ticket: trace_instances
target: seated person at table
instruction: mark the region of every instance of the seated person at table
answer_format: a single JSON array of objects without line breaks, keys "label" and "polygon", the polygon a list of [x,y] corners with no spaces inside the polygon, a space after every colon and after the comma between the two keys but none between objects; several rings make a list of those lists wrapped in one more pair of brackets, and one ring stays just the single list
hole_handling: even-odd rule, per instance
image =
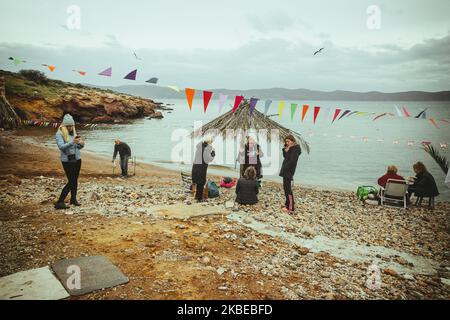
[{"label": "seated person at table", "polygon": [[401,180],[405,180],[403,177],[397,174],[397,167],[393,165],[389,165],[387,169],[387,173],[378,179],[378,184],[385,189],[387,181],[390,179]]},{"label": "seated person at table", "polygon": [[245,170],[243,178],[239,179],[236,186],[236,196],[237,194],[236,201],[240,204],[248,204],[250,205],[255,204],[259,201],[257,195],[259,190],[256,179],[256,171],[254,167],[250,166]]},{"label": "seated person at table", "polygon": [[409,186],[408,191],[408,200],[413,192],[417,197],[435,197],[439,195],[439,192],[434,178],[428,171],[425,166],[422,162],[418,162],[413,165],[413,169],[416,174],[416,176],[409,179],[413,184]]}]

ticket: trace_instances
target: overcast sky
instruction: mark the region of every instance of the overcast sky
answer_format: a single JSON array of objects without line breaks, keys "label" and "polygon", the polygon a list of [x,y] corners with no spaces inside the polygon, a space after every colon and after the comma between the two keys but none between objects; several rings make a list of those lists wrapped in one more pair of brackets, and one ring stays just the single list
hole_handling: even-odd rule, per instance
[{"label": "overcast sky", "polygon": [[[279,87],[323,90],[382,91],[388,92],[412,90],[440,91],[450,89],[450,0],[351,0],[333,1],[317,0],[311,1],[289,0],[267,1],[263,0],[229,1],[195,0],[130,0],[126,1],[96,0],[43,0],[39,1],[21,0],[1,0],[0,5],[0,69],[16,71],[25,68],[37,68],[58,79],[102,85],[141,84],[152,76],[160,77],[160,84],[202,89],[215,88],[242,89]],[[81,10],[81,29],[67,29],[67,7],[77,5]],[[380,29],[368,29],[367,24],[369,5],[377,5],[381,11]],[[135,68],[139,69],[137,81],[124,80],[122,76]],[[113,77],[107,78],[96,75],[108,66],[113,66]],[[9,55],[26,60],[25,64],[14,66],[8,59]],[[56,65],[56,70],[51,75],[41,64]],[[81,78],[73,69],[87,71],[87,75]],[[326,47],[323,52],[314,57],[313,52],[321,47]],[[133,52],[137,53],[142,60],[135,59]]]}]

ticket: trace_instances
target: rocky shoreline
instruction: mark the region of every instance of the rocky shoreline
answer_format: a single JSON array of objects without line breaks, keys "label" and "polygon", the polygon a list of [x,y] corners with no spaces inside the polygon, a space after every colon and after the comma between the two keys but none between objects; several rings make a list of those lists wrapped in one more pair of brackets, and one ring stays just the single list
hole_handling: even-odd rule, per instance
[{"label": "rocky shoreline", "polygon": [[[1,137],[0,160],[8,165],[0,168],[0,276],[50,263],[60,258],[92,254],[105,254],[132,280],[124,286],[87,295],[83,299],[327,299],[450,299],[450,259],[450,202],[438,202],[434,211],[421,208],[402,209],[361,204],[352,192],[322,191],[297,186],[294,191],[298,204],[295,216],[281,213],[279,205],[283,200],[282,186],[268,181],[263,184],[258,205],[226,207],[226,203],[234,198],[234,189],[221,189],[220,196],[202,204],[194,203],[191,194],[183,189],[179,173],[143,164],[139,164],[137,176],[125,180],[111,174],[110,160],[85,154],[79,190],[83,206],[65,211],[54,211],[53,204],[65,180],[57,158],[57,151],[26,144],[12,134]],[[380,269],[381,287],[374,291],[366,286],[368,268],[372,263]]]}]

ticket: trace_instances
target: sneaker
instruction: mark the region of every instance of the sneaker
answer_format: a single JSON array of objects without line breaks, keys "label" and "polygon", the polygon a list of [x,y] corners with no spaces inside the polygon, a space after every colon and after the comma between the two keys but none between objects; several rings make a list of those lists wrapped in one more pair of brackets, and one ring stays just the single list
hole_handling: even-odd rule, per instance
[{"label": "sneaker", "polygon": [[76,206],[81,206],[81,204],[77,201],[76,200],[72,202],[71,200],[70,204]]},{"label": "sneaker", "polygon": [[64,203],[64,202],[59,202],[55,204],[55,209],[59,210],[63,209],[67,209],[71,208]]}]

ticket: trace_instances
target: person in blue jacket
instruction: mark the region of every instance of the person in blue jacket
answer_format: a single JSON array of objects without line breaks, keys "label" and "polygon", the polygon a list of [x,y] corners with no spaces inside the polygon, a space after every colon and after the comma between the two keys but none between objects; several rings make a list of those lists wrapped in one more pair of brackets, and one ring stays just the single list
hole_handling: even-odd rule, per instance
[{"label": "person in blue jacket", "polygon": [[84,147],[85,143],[81,137],[76,132],[74,118],[69,114],[65,114],[61,123],[55,136],[56,143],[60,151],[60,159],[68,181],[62,190],[59,198],[55,206],[56,209],[68,209],[69,207],[64,202],[70,191],[71,195],[70,204],[76,206],[80,206],[80,204],[77,200],[77,195],[78,179],[81,167],[81,157],[80,150]]}]

